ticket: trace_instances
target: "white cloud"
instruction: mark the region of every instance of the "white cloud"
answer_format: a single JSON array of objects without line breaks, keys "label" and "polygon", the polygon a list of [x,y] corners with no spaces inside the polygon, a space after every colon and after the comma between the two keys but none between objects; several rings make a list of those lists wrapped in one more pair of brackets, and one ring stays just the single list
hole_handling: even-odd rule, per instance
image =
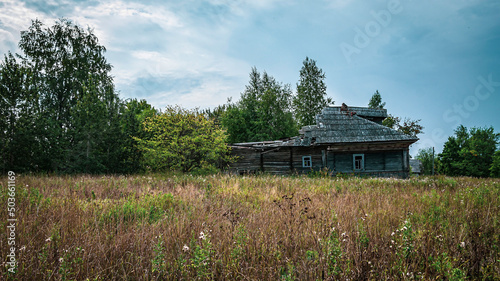
[{"label": "white cloud", "polygon": [[25,30],[31,25],[31,20],[37,19],[37,18],[43,22],[47,22],[54,19],[53,18],[27,8],[24,3],[14,0],[4,0],[2,3],[2,7],[0,10],[0,53],[6,53],[9,51],[14,52],[18,52],[18,49],[11,49],[10,46],[17,46],[20,39],[20,31]]},{"label": "white cloud", "polygon": [[202,81],[201,85],[190,90],[186,93],[181,89],[176,89],[167,92],[165,91],[157,93],[147,98],[147,100],[156,107],[161,109],[168,105],[172,105],[176,104],[188,108],[196,108],[194,107],[205,108],[210,107],[212,108],[225,103],[228,97],[239,97],[239,93],[241,90],[239,83],[232,83],[216,77],[215,79]]}]

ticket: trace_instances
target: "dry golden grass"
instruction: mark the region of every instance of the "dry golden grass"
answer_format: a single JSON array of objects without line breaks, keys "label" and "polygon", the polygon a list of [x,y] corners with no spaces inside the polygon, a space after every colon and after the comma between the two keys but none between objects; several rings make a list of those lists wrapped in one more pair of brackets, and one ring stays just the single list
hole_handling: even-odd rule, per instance
[{"label": "dry golden grass", "polygon": [[[263,175],[242,177],[226,175],[201,176],[152,174],[143,176],[18,176],[16,181],[18,273],[8,274],[5,262],[0,272],[3,280],[280,280],[322,280],[326,279],[355,280],[436,280],[500,280],[500,181],[495,179],[430,177],[407,179],[311,178],[306,176],[284,177]],[[0,214],[2,218],[2,230],[7,228],[7,179],[3,176]],[[4,237],[0,242],[1,257],[6,257],[9,248]]]}]

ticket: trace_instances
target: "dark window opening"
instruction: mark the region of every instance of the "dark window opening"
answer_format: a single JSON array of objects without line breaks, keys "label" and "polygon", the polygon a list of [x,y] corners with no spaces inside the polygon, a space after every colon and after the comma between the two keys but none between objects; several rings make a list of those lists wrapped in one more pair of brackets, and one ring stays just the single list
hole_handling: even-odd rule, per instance
[{"label": "dark window opening", "polygon": [[353,157],[353,167],[355,171],[359,171],[364,170],[364,155],[362,154],[354,154]]}]

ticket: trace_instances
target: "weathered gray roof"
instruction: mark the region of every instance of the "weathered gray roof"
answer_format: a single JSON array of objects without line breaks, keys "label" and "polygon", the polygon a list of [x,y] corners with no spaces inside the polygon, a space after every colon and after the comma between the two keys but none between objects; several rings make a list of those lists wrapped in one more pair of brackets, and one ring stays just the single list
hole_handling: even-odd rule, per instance
[{"label": "weathered gray roof", "polygon": [[359,107],[348,107],[347,110],[338,106],[333,107],[327,107],[322,110],[322,113],[316,116],[316,125],[305,126],[298,132],[302,135],[285,140],[242,143],[231,144],[235,147],[246,148],[267,148],[287,146],[301,146],[338,144],[349,143],[380,142],[403,142],[412,143],[416,142],[418,138],[407,135],[395,130],[379,124],[368,119],[378,118],[379,119],[387,117],[387,111],[384,109],[375,109]]},{"label": "weathered gray roof", "polygon": [[[348,107],[348,110],[356,113],[356,115],[363,117],[378,117],[385,118],[389,115],[387,115],[387,110],[385,109],[376,109],[364,107]],[[337,106],[333,107],[334,106],[330,107],[325,108],[328,112],[335,111],[340,111],[341,106]]]},{"label": "weathered gray roof", "polygon": [[301,140],[297,139],[295,145],[327,144],[344,143],[381,142],[407,141],[412,143],[417,141],[418,138],[410,136],[395,130],[360,117],[357,113],[358,111],[363,112],[364,116],[375,117],[377,114],[381,116],[387,115],[386,110],[373,109],[353,107],[349,107],[347,111],[341,110],[341,107],[327,107],[316,117],[317,125],[303,127],[300,132],[305,135]]}]

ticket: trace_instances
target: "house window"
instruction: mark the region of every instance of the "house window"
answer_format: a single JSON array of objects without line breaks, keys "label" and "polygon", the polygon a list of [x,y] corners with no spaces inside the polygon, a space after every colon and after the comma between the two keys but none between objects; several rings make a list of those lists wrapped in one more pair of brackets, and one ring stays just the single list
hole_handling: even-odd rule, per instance
[{"label": "house window", "polygon": [[303,155],[302,160],[303,167],[308,168],[312,167],[312,160],[311,156],[304,156]]},{"label": "house window", "polygon": [[353,157],[353,165],[354,171],[360,171],[364,170],[364,154],[354,154]]}]

